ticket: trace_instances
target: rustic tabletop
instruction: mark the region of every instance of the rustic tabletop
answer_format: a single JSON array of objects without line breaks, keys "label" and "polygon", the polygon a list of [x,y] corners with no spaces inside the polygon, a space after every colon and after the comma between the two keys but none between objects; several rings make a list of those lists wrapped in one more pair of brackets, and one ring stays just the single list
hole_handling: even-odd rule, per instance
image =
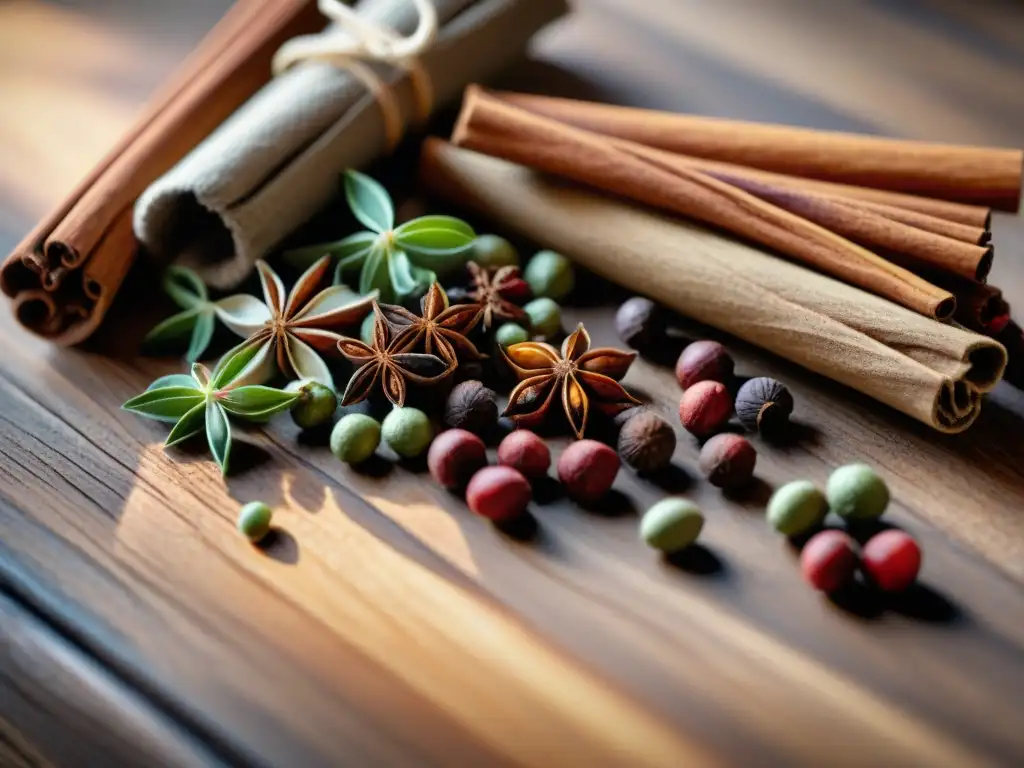
[{"label": "rustic tabletop", "polygon": [[[1024,757],[1024,394],[1003,384],[969,433],[947,438],[837,385],[731,339],[740,374],[772,374],[792,385],[801,439],[761,450],[755,493],[728,499],[696,477],[696,446],[681,430],[675,472],[659,486],[621,471],[611,504],[587,511],[545,491],[533,507],[538,530],[529,537],[505,536],[433,485],[415,463],[356,473],[337,462],[322,442],[303,440],[288,419],[242,436],[241,469],[225,481],[201,453],[163,451],[161,427],[119,410],[119,404],[179,363],[132,356],[105,346],[60,351],[26,334],[0,312],[0,765],[678,765],[701,764],[928,765],[1019,764]],[[1024,9],[1010,1],[914,0],[852,3],[578,0],[576,13],[539,37],[530,58],[509,76],[510,86],[642,106],[953,142],[1024,146]],[[146,95],[213,21],[226,2],[121,3],[0,1],[0,250],[6,251],[115,139]],[[798,476],[823,482],[832,466],[865,459],[885,472],[895,497],[890,521],[916,535],[926,552],[921,584],[902,598],[828,601],[801,583],[794,549],[767,529],[761,508],[769,488]],[[701,550],[681,563],[665,563],[636,541],[637,513],[668,490],[695,498],[709,517]],[[1024,307],[1024,226],[1018,216],[996,216],[993,282]],[[265,551],[252,548],[233,529],[239,503],[259,498],[273,504],[280,530]],[[626,378],[670,417],[679,391],[669,369],[640,361]],[[611,305],[568,307],[568,321],[584,320],[598,343],[614,343]],[[984,518],[992,535],[966,542],[958,527],[964,518]]]}]

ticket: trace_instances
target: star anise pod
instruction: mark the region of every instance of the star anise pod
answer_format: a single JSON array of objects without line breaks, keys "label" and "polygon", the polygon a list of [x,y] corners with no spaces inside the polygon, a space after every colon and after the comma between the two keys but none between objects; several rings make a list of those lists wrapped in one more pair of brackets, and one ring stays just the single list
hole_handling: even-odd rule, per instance
[{"label": "star anise pod", "polygon": [[458,364],[459,358],[477,360],[483,356],[467,337],[480,320],[479,306],[468,304],[450,306],[447,295],[438,282],[434,282],[421,301],[421,315],[418,316],[401,306],[382,304],[378,305],[395,338],[394,343],[411,351],[420,351],[438,356],[453,370]]},{"label": "star anise pod", "polygon": [[496,319],[521,322],[527,319],[527,313],[514,302],[526,300],[530,295],[530,287],[520,275],[518,267],[508,266],[490,270],[480,266],[474,262],[469,262],[467,266],[471,280],[470,298],[477,306],[483,330],[490,330],[494,325]]},{"label": "star anise pod", "polygon": [[280,371],[291,378],[312,379],[333,387],[332,377],[320,354],[336,352],[339,340],[343,338],[336,330],[356,324],[367,315],[376,296],[376,292],[362,298],[343,285],[331,286],[317,292],[328,276],[331,257],[324,257],[315,262],[298,280],[289,295],[275,272],[262,260],[256,263],[264,295],[263,302],[253,295],[239,294],[216,302],[215,310],[223,323],[250,343],[261,347],[248,367],[263,370],[264,380],[272,375],[275,361]]},{"label": "star anise pod", "polygon": [[560,396],[563,408],[577,438],[582,439],[587,423],[591,404],[611,417],[641,403],[618,384],[637,355],[610,348],[590,349],[590,338],[583,325],[579,324],[576,330],[563,343],[561,353],[550,345],[540,342],[525,342],[509,346],[503,353],[520,381],[509,397],[509,403],[503,415],[511,417],[519,426],[535,426],[545,419],[556,396]]},{"label": "star anise pod", "polygon": [[370,395],[379,383],[389,401],[396,406],[404,405],[409,384],[430,385],[446,377],[453,370],[437,355],[409,352],[410,341],[400,335],[393,337],[390,328],[380,305],[375,300],[372,307],[375,314],[372,345],[368,345],[361,340],[344,337],[337,343],[338,350],[358,368],[353,374],[342,397],[342,406],[348,406],[362,401]]}]

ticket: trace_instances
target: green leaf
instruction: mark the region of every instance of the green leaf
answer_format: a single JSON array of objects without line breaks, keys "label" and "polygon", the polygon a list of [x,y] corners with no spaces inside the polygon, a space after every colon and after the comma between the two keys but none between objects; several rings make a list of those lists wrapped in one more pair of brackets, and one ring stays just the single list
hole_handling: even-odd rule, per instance
[{"label": "green leaf", "polygon": [[224,475],[228,474],[228,462],[232,445],[231,427],[225,410],[215,401],[210,401],[207,406],[205,415],[207,439],[214,458]]},{"label": "green leaf", "polygon": [[180,418],[171,431],[164,443],[165,447],[176,445],[205,430],[205,412],[207,408],[207,401],[204,397],[201,402]]},{"label": "green leaf", "polygon": [[327,254],[350,266],[354,266],[366,256],[374,241],[379,236],[374,232],[358,232],[339,241],[314,245],[286,252],[283,256],[283,261],[293,267],[299,269],[307,269],[316,261]]},{"label": "green leaf", "polygon": [[400,297],[409,295],[416,289],[417,285],[416,279],[412,272],[412,265],[407,255],[402,250],[396,250],[391,253],[387,261],[389,277],[395,292]]},{"label": "green leaf", "polygon": [[223,389],[229,385],[239,375],[258,353],[263,345],[245,342],[230,350],[221,358],[211,376],[210,383],[211,390],[215,391]]},{"label": "green leaf", "polygon": [[417,290],[429,288],[429,286],[438,280],[437,275],[434,271],[413,265],[411,270],[416,282]]},{"label": "green leaf", "polygon": [[170,374],[157,379],[147,387],[147,391],[153,390],[166,387],[188,387],[200,391],[194,378],[188,374]]},{"label": "green leaf", "polygon": [[406,250],[427,256],[452,256],[464,253],[470,249],[475,241],[476,235],[471,227],[458,219],[446,216],[426,216],[406,223],[395,232],[395,241]]},{"label": "green leaf", "polygon": [[203,311],[197,308],[184,311],[167,318],[152,328],[143,339],[143,345],[148,348],[154,347],[181,340],[190,336],[198,320]]},{"label": "green leaf", "polygon": [[380,301],[387,302],[393,300],[394,292],[391,285],[388,264],[388,251],[385,245],[377,243],[372,249],[363,266],[360,277],[359,292],[364,296],[375,290],[379,290]]},{"label": "green leaf", "polygon": [[352,170],[345,172],[344,180],[345,194],[352,212],[362,224],[377,233],[381,233],[391,230],[394,225],[394,209],[388,193],[378,182],[366,175]]},{"label": "green leaf", "polygon": [[179,266],[171,266],[164,272],[163,286],[166,293],[183,309],[195,309],[208,302],[208,294],[205,284],[193,270]]},{"label": "green leaf", "polygon": [[122,408],[155,420],[172,423],[176,422],[190,410],[203,401],[204,395],[193,387],[179,386],[171,386],[148,390],[124,403]]},{"label": "green leaf", "polygon": [[270,387],[258,385],[251,385],[238,388],[217,396],[217,400],[226,411],[244,418],[254,418],[267,417],[285,410],[289,409],[300,396],[300,392],[288,392]]},{"label": "green leaf", "polygon": [[411,220],[398,227],[395,231],[396,235],[403,235],[425,230],[433,230],[438,229],[458,232],[470,240],[475,240],[476,234],[472,227],[467,223],[455,217],[440,215],[428,215]]},{"label": "green leaf", "polygon": [[215,315],[212,309],[202,311],[197,320],[194,327],[189,347],[186,353],[186,360],[191,363],[200,359],[208,347],[213,336],[215,328]]}]

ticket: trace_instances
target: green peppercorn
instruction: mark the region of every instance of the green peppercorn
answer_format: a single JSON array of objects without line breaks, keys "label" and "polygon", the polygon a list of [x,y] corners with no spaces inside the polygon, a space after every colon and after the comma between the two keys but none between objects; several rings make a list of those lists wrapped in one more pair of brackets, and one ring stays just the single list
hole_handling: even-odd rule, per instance
[{"label": "green peppercorn", "polygon": [[270,531],[273,513],[268,505],[259,501],[254,501],[246,504],[241,508],[237,521],[237,528],[249,541],[255,544],[262,540]]},{"label": "green peppercorn", "polygon": [[523,277],[530,286],[535,296],[561,300],[571,292],[575,284],[575,276],[573,264],[565,257],[558,253],[548,250],[538,252],[529,262],[524,272]]},{"label": "green peppercorn", "polygon": [[474,242],[471,259],[481,267],[490,268],[519,265],[519,256],[517,250],[508,240],[493,234],[479,235]]},{"label": "green peppercorn", "polygon": [[375,451],[380,441],[382,428],[379,422],[367,415],[356,412],[345,416],[339,420],[332,431],[330,438],[330,447],[332,452],[339,460],[351,464],[357,464],[367,460]]},{"label": "green peppercorn", "polygon": [[362,322],[360,329],[360,339],[365,343],[372,346],[373,342],[373,335],[376,318],[376,314],[373,312],[366,316]]},{"label": "green peppercorn", "polygon": [[561,329],[561,308],[555,301],[549,298],[543,297],[531,301],[524,306],[534,332],[546,338],[553,336]]},{"label": "green peppercorn", "polygon": [[327,422],[332,418],[337,408],[337,396],[331,388],[319,382],[311,380],[299,380],[290,382],[285,389],[289,392],[299,392],[300,396],[296,401],[291,410],[292,419],[301,429],[311,429]]},{"label": "green peppercorn", "polygon": [[787,536],[793,536],[806,531],[819,524],[825,517],[828,511],[828,502],[820,490],[812,482],[801,480],[788,483],[775,490],[767,505],[767,519],[774,529]]},{"label": "green peppercorn", "polygon": [[495,340],[499,346],[503,348],[530,340],[530,336],[527,330],[515,323],[504,323],[499,327],[495,333]]},{"label": "green peppercorn", "polygon": [[421,454],[428,448],[433,436],[433,428],[426,414],[419,409],[408,407],[395,407],[385,418],[382,424],[382,433],[384,441],[400,456],[406,458],[412,458]]},{"label": "green peppercorn", "polygon": [[826,493],[831,509],[843,518],[854,519],[872,519],[880,517],[884,513],[889,501],[889,492],[885,483],[870,466],[863,464],[850,464],[836,469],[829,478],[826,488]]},{"label": "green peppercorn", "polygon": [[704,516],[698,507],[686,499],[671,497],[655,503],[643,516],[640,523],[640,537],[649,546],[667,553],[677,552],[692,544],[698,538],[704,523]]}]

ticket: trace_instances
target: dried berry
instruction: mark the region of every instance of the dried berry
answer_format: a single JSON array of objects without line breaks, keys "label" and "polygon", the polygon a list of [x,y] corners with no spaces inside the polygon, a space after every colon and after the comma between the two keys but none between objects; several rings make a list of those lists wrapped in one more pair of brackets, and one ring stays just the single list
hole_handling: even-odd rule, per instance
[{"label": "dried berry", "polygon": [[620,306],[615,317],[615,328],[621,340],[629,347],[642,350],[649,349],[664,338],[666,333],[666,315],[658,304],[644,297],[637,296],[629,299]]},{"label": "dried berry", "polygon": [[724,384],[716,381],[702,381],[688,388],[681,398],[679,409],[680,420],[683,426],[696,437],[701,438],[707,437],[725,425],[732,411],[732,400]]},{"label": "dried berry", "polygon": [[515,323],[504,323],[499,327],[495,333],[495,340],[500,347],[504,348],[516,344],[525,342],[529,340],[530,336],[527,330],[521,326]]},{"label": "dried berry", "polygon": [[561,254],[548,250],[537,252],[524,269],[523,277],[531,287],[534,296],[561,300],[572,291],[575,284],[575,274],[572,262]]},{"label": "dried berry", "polygon": [[532,300],[523,307],[527,315],[534,332],[545,338],[550,338],[559,332],[562,326],[561,309],[559,305],[550,298],[543,297]]},{"label": "dried berry", "polygon": [[825,488],[831,510],[845,519],[872,519],[880,517],[884,512],[889,502],[889,492],[885,483],[870,466],[863,464],[852,464],[837,468],[832,473]]},{"label": "dried berry", "polygon": [[463,488],[478,471],[487,465],[486,447],[478,436],[461,429],[453,429],[441,433],[432,443],[428,451],[427,462],[430,473],[439,484],[446,488],[454,490]]},{"label": "dried berry", "polygon": [[730,433],[723,433],[713,437],[702,447],[699,458],[699,465],[702,472],[708,479],[710,483],[717,487],[726,489],[739,488],[749,483],[753,476],[757,456],[756,451],[749,441],[742,436]]},{"label": "dried berry", "polygon": [[690,545],[698,538],[704,523],[704,516],[698,507],[688,500],[677,498],[666,498],[653,505],[642,517],[639,530],[641,539],[651,547],[669,554],[681,550]]},{"label": "dried berry", "polygon": [[517,250],[508,240],[493,234],[479,235],[474,242],[470,259],[485,268],[494,268],[506,266],[519,266],[519,256]]},{"label": "dried berry", "polygon": [[523,514],[526,510],[532,495],[531,486],[525,477],[517,470],[504,466],[484,467],[472,477],[467,487],[466,494],[467,504],[474,513],[496,522],[511,520]]},{"label": "dried berry", "polygon": [[858,564],[858,556],[855,542],[844,532],[836,530],[826,530],[818,533],[808,540],[801,552],[800,560],[802,576],[815,589],[825,592],[834,592],[853,580]]},{"label": "dried berry", "polygon": [[546,475],[550,466],[551,460],[550,451],[544,440],[534,433],[528,430],[516,430],[504,438],[500,444],[497,452],[499,465],[512,467],[528,478],[534,478]]},{"label": "dried berry", "polygon": [[558,476],[569,496],[577,501],[592,502],[599,500],[610,490],[620,466],[620,459],[614,450],[600,442],[583,439],[569,446],[560,456],[557,467]]},{"label": "dried berry", "polygon": [[404,458],[413,458],[422,454],[428,447],[433,437],[433,428],[426,414],[419,409],[408,407],[395,407],[385,418],[381,425],[381,433],[384,440],[395,453]]},{"label": "dried berry", "polygon": [[358,464],[368,459],[376,450],[379,444],[381,433],[381,425],[374,419],[367,415],[359,413],[351,413],[340,419],[333,429],[330,438],[330,447],[333,454],[341,461],[352,464]]},{"label": "dried berry", "polygon": [[623,426],[619,433],[618,446],[618,453],[625,462],[641,472],[650,473],[666,467],[671,461],[677,442],[675,432],[669,423],[653,412],[643,410],[633,415]]},{"label": "dried berry", "polygon": [[769,377],[758,377],[749,380],[742,385],[737,394],[735,405],[737,415],[742,424],[751,431],[776,432],[787,425],[794,406],[792,395],[786,387],[779,382]]},{"label": "dried berry", "polygon": [[730,381],[734,372],[734,361],[723,346],[718,342],[706,340],[692,342],[682,351],[675,368],[675,375],[681,387],[687,389],[700,381],[715,381],[726,383]]},{"label": "dried berry", "polygon": [[922,555],[917,543],[909,534],[897,529],[890,529],[881,532],[869,539],[862,549],[862,567],[867,577],[882,591],[901,591],[910,587],[916,579],[921,565]]},{"label": "dried berry", "polygon": [[769,500],[766,511],[767,520],[776,531],[790,537],[804,532],[819,524],[826,516],[828,509],[827,501],[821,491],[809,481],[793,481],[782,486],[775,491]]},{"label": "dried berry", "polygon": [[248,502],[241,508],[237,522],[237,528],[251,543],[255,544],[262,540],[270,532],[273,513],[269,506],[260,501]]},{"label": "dried berry", "polygon": [[319,382],[312,380],[296,380],[286,385],[285,392],[299,392],[300,396],[292,407],[291,416],[296,425],[303,429],[312,429],[329,421],[333,416],[337,408],[338,401],[334,390]]},{"label": "dried berry", "polygon": [[498,416],[497,396],[495,392],[476,380],[468,380],[460,383],[453,388],[447,399],[443,421],[449,426],[478,434],[484,434],[496,424]]}]

